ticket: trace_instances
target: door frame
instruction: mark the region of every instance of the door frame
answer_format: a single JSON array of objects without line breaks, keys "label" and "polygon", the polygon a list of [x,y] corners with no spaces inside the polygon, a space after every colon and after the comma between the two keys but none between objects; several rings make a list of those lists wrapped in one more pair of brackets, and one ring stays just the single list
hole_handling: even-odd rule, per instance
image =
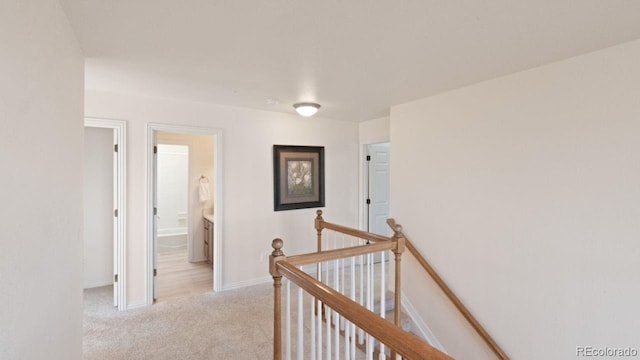
[{"label": "door frame", "polygon": [[126,121],[120,120],[106,119],[86,117],[84,120],[84,127],[113,129],[114,136],[118,149],[115,155],[117,159],[116,168],[117,174],[114,174],[114,205],[118,212],[114,227],[114,239],[113,243],[114,255],[114,278],[117,274],[118,281],[114,281],[114,297],[117,301],[117,307],[119,311],[124,311],[127,309],[126,284],[127,279],[126,272],[126,248],[127,244],[126,237],[126,220],[127,216],[126,201],[126,153],[127,149],[126,142]]},{"label": "door frame", "polygon": [[157,123],[147,123],[147,132],[146,157],[147,169],[146,173],[147,181],[146,217],[147,221],[147,237],[146,250],[147,258],[145,282],[147,291],[146,297],[147,305],[152,305],[154,301],[154,257],[155,251],[154,246],[153,215],[154,185],[154,155],[153,148],[156,144],[156,133],[159,131],[185,134],[210,135],[214,137],[214,168],[213,191],[214,232],[213,249],[214,253],[213,276],[213,292],[222,290],[222,237],[223,222],[222,173],[223,129],[183,125],[173,125]]}]

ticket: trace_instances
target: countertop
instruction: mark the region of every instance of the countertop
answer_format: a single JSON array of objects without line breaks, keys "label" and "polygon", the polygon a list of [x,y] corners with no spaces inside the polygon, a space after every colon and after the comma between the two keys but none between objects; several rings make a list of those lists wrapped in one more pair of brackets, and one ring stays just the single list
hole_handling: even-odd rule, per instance
[{"label": "countertop", "polygon": [[214,222],[214,218],[213,214],[204,214],[203,217],[209,221],[213,223]]}]

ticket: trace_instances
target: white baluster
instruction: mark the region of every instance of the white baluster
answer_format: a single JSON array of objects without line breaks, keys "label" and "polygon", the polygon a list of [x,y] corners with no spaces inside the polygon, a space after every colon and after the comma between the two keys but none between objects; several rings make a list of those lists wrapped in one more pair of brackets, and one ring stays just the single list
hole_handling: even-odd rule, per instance
[{"label": "white baluster", "polygon": [[344,323],[344,356],[345,360],[349,360],[350,358],[350,345],[351,341],[350,336],[350,324],[345,318]]},{"label": "white baluster", "polygon": [[[346,290],[345,275],[346,277],[345,271],[346,273],[345,266],[345,261],[347,261],[347,259],[341,259],[340,261],[339,259],[340,266],[341,282],[340,280],[341,289],[341,293],[346,296]],[[340,317],[340,330],[344,331],[345,329],[345,321],[347,320],[342,317]],[[346,247],[345,241],[345,236],[341,236],[341,247],[344,248]],[[346,338],[346,331],[345,333],[345,340]]]},{"label": "white baluster", "polygon": [[298,288],[298,307],[297,305],[298,311],[298,339],[297,360],[303,360],[304,354],[304,319],[303,296],[303,292],[302,288]]},{"label": "white baluster", "polygon": [[351,357],[352,359],[356,359],[356,329],[355,324],[351,324]]},{"label": "white baluster", "polygon": [[325,307],[325,311],[326,311],[325,315],[326,337],[326,360],[331,360],[332,349],[331,328],[331,315],[332,311],[330,307]]},{"label": "white baluster", "polygon": [[291,295],[290,291],[291,283],[288,279],[286,282],[286,308],[285,313],[286,311],[285,332],[285,357],[287,360],[291,360],[291,300]]},{"label": "white baluster", "polygon": [[[325,314],[324,318],[326,329],[326,359],[331,360],[332,349],[331,326],[331,314],[332,310],[328,307],[325,307]],[[330,267],[331,263],[327,261],[324,265],[325,270],[324,281],[325,285],[331,286]],[[335,248],[335,232],[331,232],[332,236],[331,235],[332,240],[330,244],[331,247],[328,250]]]},{"label": "white baluster", "polygon": [[[350,296],[351,300],[356,301],[356,270],[355,266],[356,260],[355,256],[351,258],[351,292]],[[356,340],[355,335],[355,325],[350,323],[350,334],[349,332],[351,349],[350,351],[351,353],[351,358],[355,359]],[[351,240],[353,244],[353,239],[351,239]]]},{"label": "white baluster", "polygon": [[[381,256],[381,263],[380,286],[380,316],[384,319],[386,316],[386,299],[385,266],[385,253],[383,250],[380,254]],[[385,345],[380,342],[380,360],[386,360],[385,349]]]},{"label": "white baluster", "polygon": [[[363,255],[359,255],[359,274],[360,272],[359,285],[360,289],[359,296],[359,303],[361,306],[365,306],[364,300],[365,296],[364,291],[364,257]],[[361,346],[364,342],[364,334],[363,330],[359,328],[358,331],[359,335],[358,340]]]},{"label": "white baluster", "polygon": [[[331,326],[331,316],[332,310],[328,306],[324,308],[325,310],[325,315],[324,317],[326,329],[326,360],[331,360],[332,349]],[[331,263],[327,261],[324,266],[326,268],[325,277],[325,284],[330,287],[331,285],[330,271],[329,270]]]},{"label": "white baluster", "polygon": [[[339,360],[340,356],[339,346],[340,328],[339,324],[340,320],[339,314],[335,310],[333,313],[334,336],[335,356],[335,360]],[[339,266],[340,260],[336,259],[334,263],[335,268],[334,271],[334,286],[337,290],[340,288],[339,277]]]},{"label": "white baluster", "polygon": [[367,294],[367,298],[369,303],[368,306],[369,310],[373,310],[373,302],[375,294],[374,285],[374,279],[375,273],[374,275],[373,260],[373,254],[369,252],[368,257],[368,269],[369,273],[368,280],[369,282]]},{"label": "white baluster", "polygon": [[[373,312],[373,298],[375,293],[374,290],[374,283],[373,258],[373,254],[369,253],[367,256],[367,290],[366,288],[367,296],[367,309]],[[373,359],[374,340],[371,335],[367,334],[367,355],[368,359]]]},{"label": "white baluster", "polygon": [[[313,345],[316,351],[314,353],[316,360],[322,360],[322,331],[321,306],[321,302],[314,298],[313,313],[312,315],[314,319],[314,327],[315,331]],[[322,282],[322,263],[318,262],[316,266],[316,277],[318,281]],[[322,247],[326,246],[326,240],[321,243]]]},{"label": "white baluster", "polygon": [[310,336],[311,352],[311,360],[316,360],[316,346],[317,340],[315,330],[316,332],[316,323],[315,325],[316,317],[315,309],[316,305],[316,300],[313,296],[311,299],[311,332]]},{"label": "white baluster", "polygon": [[323,304],[319,299],[317,303],[318,304],[317,311],[317,320],[316,318],[317,324],[317,334],[318,340],[316,350],[317,348],[317,358],[318,360],[322,360],[323,337],[322,334],[322,316]]}]

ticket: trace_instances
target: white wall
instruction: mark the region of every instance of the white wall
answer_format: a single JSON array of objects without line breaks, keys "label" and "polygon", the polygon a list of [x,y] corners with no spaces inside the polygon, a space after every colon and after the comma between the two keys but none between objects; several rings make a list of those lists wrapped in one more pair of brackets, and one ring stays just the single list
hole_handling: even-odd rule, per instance
[{"label": "white wall", "polygon": [[113,283],[113,252],[114,248],[113,229],[113,214],[114,208],[113,189],[113,129],[85,127],[84,132],[84,179],[83,183],[84,225],[84,263],[83,287],[88,288],[109,285]]},{"label": "white wall", "polygon": [[[214,135],[177,134],[177,133],[157,132],[157,142],[165,144],[180,144],[189,146],[190,150],[189,157],[189,166],[187,183],[189,220],[189,232],[191,235],[191,243],[189,257],[190,261],[202,261],[206,260],[203,247],[204,245],[204,222],[202,214],[213,214],[213,191],[214,169]],[[201,176],[206,176],[209,180],[209,188],[212,199],[202,204],[199,200],[198,184]]]},{"label": "white wall", "polygon": [[361,122],[358,124],[359,130],[359,139],[361,144],[370,144],[375,143],[388,142],[390,138],[390,117],[384,117],[366,121]]},{"label": "white wall", "polygon": [[[640,321],[640,225],[640,65],[640,40],[395,107],[391,109],[392,169],[392,214],[419,248],[513,359],[566,359],[576,357],[576,346],[640,347],[638,328]],[[489,358],[477,339],[470,339],[470,331],[449,305],[442,305],[440,294],[409,261],[405,263],[406,291],[446,349],[458,359]]]},{"label": "white wall", "polygon": [[52,0],[2,0],[0,15],[0,43],[2,47],[0,66],[0,123],[2,130],[2,150],[0,154],[0,187],[2,191],[2,205],[0,211],[0,353],[0,359],[81,359],[82,333],[82,166],[83,112],[83,59],[78,45],[58,1]]},{"label": "white wall", "polygon": [[146,244],[146,123],[151,122],[223,129],[222,142],[222,187],[220,203],[222,211],[217,215],[222,223],[222,243],[223,271],[222,286],[226,288],[250,284],[268,279],[268,263],[259,261],[261,257],[271,250],[271,239],[281,236],[285,241],[284,251],[289,254],[313,251],[315,242],[313,223],[315,209],[273,212],[272,145],[279,144],[325,146],[326,166],[326,219],[351,226],[357,226],[357,164],[358,124],[318,118],[304,118],[294,115],[173,100],[136,97],[88,90],[86,94],[86,116],[123,119],[128,120],[128,215],[128,300],[130,305],[142,304],[145,300]]}]

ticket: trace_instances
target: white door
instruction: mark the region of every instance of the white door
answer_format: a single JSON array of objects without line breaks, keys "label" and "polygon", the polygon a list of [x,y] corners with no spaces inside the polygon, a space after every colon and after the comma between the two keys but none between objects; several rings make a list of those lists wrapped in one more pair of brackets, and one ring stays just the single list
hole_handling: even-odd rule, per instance
[{"label": "white door", "polygon": [[390,143],[375,144],[367,145],[368,181],[368,199],[367,203],[368,209],[368,231],[374,233],[386,236],[391,234],[390,229],[386,222],[389,216],[389,175]]},{"label": "white door", "polygon": [[[97,168],[90,167],[90,172],[85,174],[85,187],[89,186],[89,192],[85,194],[85,216],[87,211],[93,211],[95,205],[105,204],[105,209],[101,214],[99,223],[90,222],[85,226],[85,242],[91,239],[91,244],[85,244],[85,257],[89,248],[89,254],[98,252],[102,260],[97,262],[93,259],[85,259],[85,280],[92,277],[96,265],[101,269],[100,286],[105,285],[111,282],[113,286],[113,303],[119,310],[124,311],[126,307],[126,300],[124,294],[125,273],[122,265],[126,256],[126,236],[124,227],[126,216],[125,200],[126,186],[126,123],[121,121],[86,118],[85,123],[85,129],[103,129],[108,131],[103,138],[96,138],[92,136],[85,138],[85,156],[90,155],[99,147],[100,153],[104,155],[99,162],[89,161],[93,165],[105,164]],[[109,179],[110,184],[103,187],[99,186],[102,182],[97,179]],[[105,258],[112,251],[113,259]],[[86,264],[94,265],[87,272]],[[108,241],[101,241],[103,235]],[[90,229],[90,234],[86,233]]]},{"label": "white door", "polygon": [[158,207],[157,174],[157,167],[158,163],[157,158],[158,154],[157,153],[157,141],[156,134],[154,131],[153,144],[153,172],[152,176],[153,180],[153,212],[152,216],[153,220],[153,248],[151,249],[153,256],[153,300],[157,299],[158,286],[157,285],[157,268],[158,256],[157,252],[158,236],[158,218],[157,211]]},{"label": "white door", "polygon": [[113,132],[113,175],[113,207],[114,211],[113,218],[113,290],[114,307],[118,307],[118,267],[118,257],[119,251],[118,244],[119,224],[120,219],[119,216],[118,202],[119,192],[119,176],[118,169],[119,171],[118,140],[119,136],[117,130]]}]

